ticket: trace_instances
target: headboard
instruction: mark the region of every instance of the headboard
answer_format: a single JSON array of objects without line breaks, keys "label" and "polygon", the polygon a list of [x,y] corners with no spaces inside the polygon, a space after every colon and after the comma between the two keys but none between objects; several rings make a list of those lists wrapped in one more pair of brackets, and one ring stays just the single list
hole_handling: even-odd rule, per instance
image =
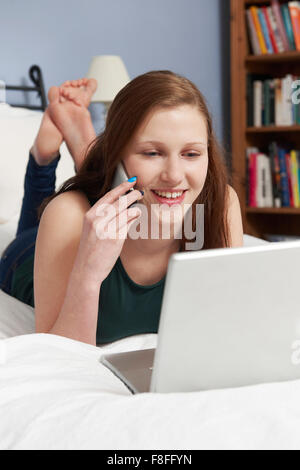
[{"label": "headboard", "polygon": [[37,92],[41,102],[40,106],[26,105],[10,105],[16,107],[20,107],[35,110],[45,111],[47,104],[47,100],[45,90],[43,77],[41,69],[38,65],[32,65],[29,70],[29,76],[31,81],[33,82],[34,86],[23,86],[5,85],[5,90],[15,90],[29,92]]}]

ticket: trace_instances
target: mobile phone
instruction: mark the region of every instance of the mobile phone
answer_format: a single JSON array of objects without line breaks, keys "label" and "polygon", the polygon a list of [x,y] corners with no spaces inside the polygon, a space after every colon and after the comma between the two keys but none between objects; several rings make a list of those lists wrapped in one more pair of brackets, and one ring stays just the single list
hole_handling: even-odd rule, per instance
[{"label": "mobile phone", "polygon": [[[112,188],[110,189],[113,189],[118,186],[122,183],[128,181],[129,177],[124,166],[122,162],[120,162],[117,167],[112,184]],[[134,191],[134,188],[131,188],[130,190],[126,192],[126,195],[130,193],[132,191]],[[135,203],[134,203],[129,206],[130,208],[135,206],[137,204]]]},{"label": "mobile phone", "polygon": [[120,162],[117,167],[112,184],[112,188],[110,189],[113,189],[129,179],[129,176],[128,176],[125,168],[122,162]]}]

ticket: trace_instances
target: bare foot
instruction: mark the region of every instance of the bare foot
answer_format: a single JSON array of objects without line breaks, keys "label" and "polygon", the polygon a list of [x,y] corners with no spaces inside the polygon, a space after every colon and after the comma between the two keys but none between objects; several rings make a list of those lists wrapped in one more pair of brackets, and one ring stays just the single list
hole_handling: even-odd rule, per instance
[{"label": "bare foot", "polygon": [[[76,170],[80,168],[87,148],[90,143],[96,136],[96,134],[91,119],[90,113],[86,107],[89,103],[92,95],[96,88],[97,82],[93,80],[90,87],[85,86],[85,90],[80,94],[80,90],[71,90],[67,87],[57,88],[59,87],[52,87],[52,94],[48,109],[51,119],[61,133],[75,164]],[[66,100],[65,102],[62,98]]]},{"label": "bare foot", "polygon": [[92,95],[93,95],[97,88],[97,82],[95,79],[91,79],[83,78],[83,79],[68,81],[64,82],[60,87],[60,101],[63,102],[67,99],[72,101],[79,106],[83,106],[88,107],[90,103]]},{"label": "bare foot", "polygon": [[[49,109],[48,107],[44,113],[39,131],[32,148],[31,151],[35,159],[40,166],[48,165],[50,162],[58,156],[59,148],[63,140],[63,135],[51,119]],[[97,87],[97,81],[93,79],[84,79],[74,80],[63,83],[59,89],[59,101],[62,103],[67,101],[71,101],[79,106],[83,106],[88,107],[90,103],[91,97]],[[57,100],[57,87],[51,87],[48,94],[49,103],[56,102]]]}]

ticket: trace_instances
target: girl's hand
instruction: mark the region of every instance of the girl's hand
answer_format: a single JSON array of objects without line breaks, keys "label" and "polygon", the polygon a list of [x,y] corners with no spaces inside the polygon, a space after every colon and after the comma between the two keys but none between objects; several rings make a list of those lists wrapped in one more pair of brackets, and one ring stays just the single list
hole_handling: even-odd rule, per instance
[{"label": "girl's hand", "polygon": [[100,199],[95,204],[85,215],[83,225],[82,233],[78,250],[73,269],[79,274],[81,278],[98,286],[108,276],[116,262],[121,252],[130,227],[133,223],[141,214],[140,208],[127,208],[132,204],[143,198],[142,192],[135,190],[131,191],[127,196],[126,193],[137,183],[126,181],[107,193]]}]

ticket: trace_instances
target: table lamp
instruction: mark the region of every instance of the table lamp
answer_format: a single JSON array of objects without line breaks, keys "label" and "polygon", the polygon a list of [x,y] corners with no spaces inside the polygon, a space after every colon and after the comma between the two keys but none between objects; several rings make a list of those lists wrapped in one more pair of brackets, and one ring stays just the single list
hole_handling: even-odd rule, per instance
[{"label": "table lamp", "polygon": [[98,83],[98,87],[92,98],[91,102],[99,102],[104,104],[104,123],[106,120],[106,116],[110,105],[118,93],[130,80],[127,70],[120,56],[110,55],[102,55],[98,56],[94,56],[90,64],[88,73],[86,78],[92,78],[96,79]]}]

